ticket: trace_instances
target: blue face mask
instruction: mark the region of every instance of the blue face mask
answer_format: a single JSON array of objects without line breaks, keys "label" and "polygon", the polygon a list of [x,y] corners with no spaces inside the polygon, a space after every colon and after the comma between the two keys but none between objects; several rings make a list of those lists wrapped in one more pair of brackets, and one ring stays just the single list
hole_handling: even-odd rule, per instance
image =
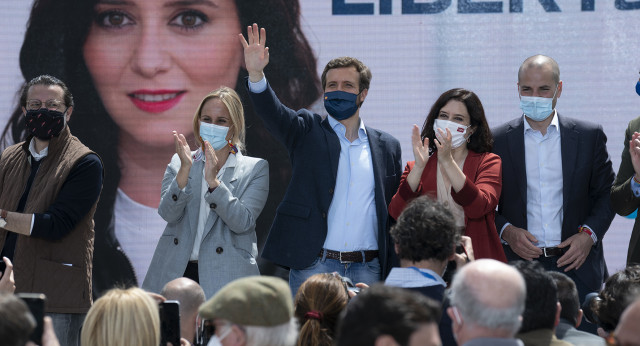
[{"label": "blue face mask", "polygon": [[552,114],[553,108],[553,100],[555,97],[558,87],[557,87],[552,98],[537,97],[527,96],[520,96],[520,107],[525,115],[529,118],[535,121],[542,121],[548,118]]},{"label": "blue face mask", "polygon": [[229,128],[230,127],[226,127],[208,123],[200,122],[200,136],[203,141],[208,141],[212,146],[214,150],[219,150],[223,148],[228,142],[226,138]]},{"label": "blue face mask", "polygon": [[640,81],[638,81],[636,85],[636,91],[639,96],[640,96]]},{"label": "blue face mask", "polygon": [[329,114],[338,121],[347,119],[355,114],[359,107],[357,100],[358,94],[354,94],[342,91],[334,91],[325,93],[324,98],[324,106]]}]

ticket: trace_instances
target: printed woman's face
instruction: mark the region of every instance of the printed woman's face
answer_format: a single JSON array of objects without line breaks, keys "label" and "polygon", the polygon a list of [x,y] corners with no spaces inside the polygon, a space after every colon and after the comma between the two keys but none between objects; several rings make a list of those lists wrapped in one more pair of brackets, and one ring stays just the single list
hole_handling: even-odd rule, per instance
[{"label": "printed woman's face", "polygon": [[223,85],[234,88],[242,60],[242,51],[237,36],[241,31],[237,10],[234,0],[102,0],[95,7],[95,18],[83,49],[85,61],[97,90],[107,111],[121,129],[123,135],[150,146],[173,145],[172,130],[182,133],[191,133],[192,117],[199,103],[207,93]]}]

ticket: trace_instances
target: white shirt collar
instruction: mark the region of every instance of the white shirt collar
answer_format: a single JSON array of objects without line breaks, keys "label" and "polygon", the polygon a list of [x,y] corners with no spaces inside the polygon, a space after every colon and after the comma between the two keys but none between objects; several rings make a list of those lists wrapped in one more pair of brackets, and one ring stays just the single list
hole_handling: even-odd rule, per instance
[{"label": "white shirt collar", "polygon": [[44,158],[48,155],[48,146],[45,148],[39,153],[37,153],[35,146],[35,142],[36,138],[34,137],[33,137],[30,142],[29,146],[29,150],[33,158],[37,161],[39,161]]},{"label": "white shirt collar", "polygon": [[[341,123],[339,121],[328,115],[327,116],[328,120],[331,127],[336,133],[340,133],[344,134],[346,131],[346,127]],[[361,118],[360,120],[359,118],[359,124],[358,135],[361,140],[367,139],[367,134],[366,129],[364,123]],[[340,128],[340,131],[336,128]]]},{"label": "white shirt collar", "polygon": [[[547,128],[547,132],[552,129],[559,131],[559,124],[558,117],[556,109],[553,109],[553,115],[552,113],[553,118],[551,122]],[[524,131],[525,133],[529,131],[536,131],[530,125],[527,120],[525,115],[522,116],[526,119],[523,119],[524,123]]]}]

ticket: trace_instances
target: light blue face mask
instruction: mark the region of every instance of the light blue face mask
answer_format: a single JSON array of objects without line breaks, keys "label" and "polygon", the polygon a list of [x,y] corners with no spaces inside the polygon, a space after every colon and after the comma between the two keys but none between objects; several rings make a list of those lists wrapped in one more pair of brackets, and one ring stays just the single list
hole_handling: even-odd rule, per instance
[{"label": "light blue face mask", "polygon": [[554,99],[558,89],[558,85],[552,98],[537,97],[527,96],[520,96],[520,107],[525,115],[532,120],[537,121],[542,121],[548,118],[552,114],[553,108],[553,99]]},{"label": "light blue face mask", "polygon": [[217,125],[203,122],[200,122],[200,136],[203,141],[208,141],[212,146],[214,150],[219,150],[223,148],[228,142],[226,138],[229,128],[230,127],[226,127]]}]

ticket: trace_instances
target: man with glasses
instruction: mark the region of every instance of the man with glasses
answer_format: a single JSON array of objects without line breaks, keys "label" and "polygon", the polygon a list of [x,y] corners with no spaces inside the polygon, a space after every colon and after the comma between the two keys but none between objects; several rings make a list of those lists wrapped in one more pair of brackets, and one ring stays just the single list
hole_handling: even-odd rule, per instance
[{"label": "man with glasses", "polygon": [[47,296],[46,313],[52,317],[55,331],[62,345],[79,345],[81,327],[87,312],[92,303],[92,284],[91,280],[94,236],[93,217],[102,186],[103,170],[100,158],[71,134],[67,125],[73,110],[73,97],[63,82],[54,77],[43,75],[30,80],[23,88],[20,99],[24,116],[25,141],[11,146],[2,152],[0,159],[0,246],[2,254],[13,261],[14,267],[16,292],[32,292],[43,293]]}]

